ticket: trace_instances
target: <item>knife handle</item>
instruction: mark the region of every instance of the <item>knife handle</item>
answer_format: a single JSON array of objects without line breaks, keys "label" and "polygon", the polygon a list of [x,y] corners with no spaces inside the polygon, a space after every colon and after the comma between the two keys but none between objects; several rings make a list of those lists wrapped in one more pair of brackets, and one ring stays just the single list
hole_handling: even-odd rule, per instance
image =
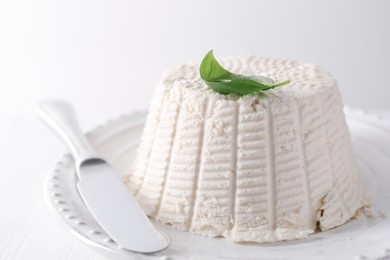
[{"label": "knife handle", "polygon": [[87,140],[82,131],[79,125],[75,115],[73,107],[68,103],[64,101],[60,100],[47,100],[39,103],[37,113],[48,125],[65,143],[69,147],[72,154],[76,161],[77,168],[79,164],[86,160],[94,158],[98,158],[97,154]]}]

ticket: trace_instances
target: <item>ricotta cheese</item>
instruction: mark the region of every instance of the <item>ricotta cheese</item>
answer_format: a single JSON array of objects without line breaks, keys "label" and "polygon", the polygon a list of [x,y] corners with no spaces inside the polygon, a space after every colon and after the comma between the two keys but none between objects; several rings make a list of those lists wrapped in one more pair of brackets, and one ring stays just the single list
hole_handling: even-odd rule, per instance
[{"label": "ricotta cheese", "polygon": [[234,241],[271,242],[304,238],[317,229],[326,230],[343,224],[356,214],[359,209],[369,204],[352,149],[349,134],[344,115],[342,101],[336,81],[324,70],[318,66],[285,59],[274,59],[254,57],[225,59],[220,63],[231,72],[247,75],[263,75],[278,81],[291,79],[291,84],[264,92],[240,97],[235,95],[224,95],[214,92],[199,78],[199,64],[183,65],[165,74],[158,83],[151,105],[134,165],[125,180],[147,215],[181,230],[212,237],[224,237]]}]

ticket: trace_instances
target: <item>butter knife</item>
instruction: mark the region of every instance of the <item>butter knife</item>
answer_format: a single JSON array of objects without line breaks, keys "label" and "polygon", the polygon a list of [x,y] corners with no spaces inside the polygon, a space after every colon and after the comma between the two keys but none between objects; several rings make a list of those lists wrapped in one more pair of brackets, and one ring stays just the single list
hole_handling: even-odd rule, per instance
[{"label": "butter knife", "polygon": [[40,103],[38,107],[38,114],[59,136],[68,146],[75,160],[75,167],[78,175],[78,179],[77,187],[82,199],[92,215],[106,233],[121,247],[128,250],[139,253],[152,253],[164,250],[169,246],[170,242],[168,237],[155,229],[132,195],[130,191],[108,163],[103,159],[98,156],[83,134],[77,122],[75,114],[72,107],[66,102],[58,100],[49,100]]}]

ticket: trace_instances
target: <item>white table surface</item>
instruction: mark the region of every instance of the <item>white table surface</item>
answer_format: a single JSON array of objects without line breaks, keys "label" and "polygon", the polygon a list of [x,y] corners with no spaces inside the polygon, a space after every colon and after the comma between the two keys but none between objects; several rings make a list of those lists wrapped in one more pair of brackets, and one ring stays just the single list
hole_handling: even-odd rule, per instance
[{"label": "white table surface", "polygon": [[33,114],[24,116],[2,117],[0,127],[0,158],[1,163],[0,184],[0,203],[1,207],[0,220],[0,259],[48,259],[106,259],[86,247],[69,234],[60,224],[60,220],[53,211],[49,208],[44,196],[44,185],[46,173],[53,167],[56,160],[65,150],[62,144]]},{"label": "white table surface", "polygon": [[[107,259],[88,248],[74,237],[61,225],[61,221],[45,200],[44,191],[45,176],[60,156],[66,150],[60,141],[32,113],[24,116],[17,116],[1,117],[0,132],[0,157],[1,162],[0,185],[0,205],[2,205],[0,216],[0,259],[5,260],[32,259],[49,260],[54,259],[58,260],[81,259]],[[390,110],[375,111],[390,118]],[[86,122],[85,118],[79,119]]]}]

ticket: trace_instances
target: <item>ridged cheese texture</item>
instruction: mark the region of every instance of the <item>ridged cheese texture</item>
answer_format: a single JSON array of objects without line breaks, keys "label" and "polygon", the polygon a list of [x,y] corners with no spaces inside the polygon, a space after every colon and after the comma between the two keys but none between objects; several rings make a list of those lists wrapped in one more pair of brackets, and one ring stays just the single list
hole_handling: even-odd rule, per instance
[{"label": "ridged cheese texture", "polygon": [[290,60],[253,57],[225,59],[220,63],[230,71],[246,75],[264,75],[279,81],[290,79],[290,84],[266,92],[241,96],[220,94],[213,91],[200,79],[199,64],[183,65],[165,74],[159,82],[152,101],[143,134],[134,165],[125,180],[147,215],[181,230],[212,237],[225,237],[232,241],[271,242],[304,238],[317,229],[326,230],[343,224],[356,214],[357,210],[368,204],[362,180],[353,153],[348,130],[342,108],[342,102],[336,81],[323,69],[315,65]]}]

